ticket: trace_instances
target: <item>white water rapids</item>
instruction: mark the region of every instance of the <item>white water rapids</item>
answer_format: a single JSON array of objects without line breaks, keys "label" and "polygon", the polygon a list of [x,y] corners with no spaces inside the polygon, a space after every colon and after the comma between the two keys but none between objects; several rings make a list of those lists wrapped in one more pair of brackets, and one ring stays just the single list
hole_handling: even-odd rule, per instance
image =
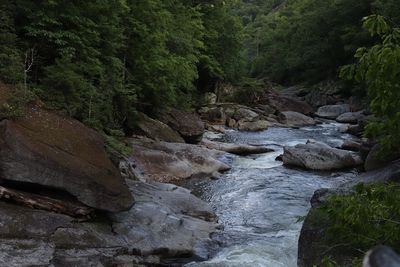
[{"label": "white water rapids", "polygon": [[225,141],[230,142],[263,145],[273,148],[276,152],[244,157],[234,157],[232,163],[232,169],[215,182],[210,180],[193,182],[190,187],[203,199],[210,203],[214,208],[219,218],[219,222],[224,226],[224,230],[215,236],[221,243],[221,247],[211,259],[205,262],[187,264],[188,267],[297,267],[297,258],[298,240],[302,224],[302,218],[306,215],[310,207],[309,202],[315,190],[322,188],[328,188],[337,186],[354,177],[355,171],[330,173],[313,172],[287,168],[274,159],[283,152],[283,146],[304,143],[311,139],[327,143],[333,146],[339,145],[346,139],[352,139],[351,135],[341,134],[338,130],[339,124],[333,123],[326,123],[318,126],[297,129],[273,128],[259,133],[247,133],[234,131],[227,133],[224,137]]}]

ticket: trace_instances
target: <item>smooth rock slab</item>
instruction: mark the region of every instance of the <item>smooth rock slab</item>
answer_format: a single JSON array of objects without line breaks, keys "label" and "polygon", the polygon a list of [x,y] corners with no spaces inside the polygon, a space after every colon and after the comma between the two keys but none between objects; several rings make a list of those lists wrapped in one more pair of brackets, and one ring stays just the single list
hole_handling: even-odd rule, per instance
[{"label": "smooth rock slab", "polygon": [[220,227],[216,222],[216,215],[208,204],[192,195],[188,190],[173,185],[156,183],[148,184],[132,180],[127,182],[131,192],[137,196],[137,201],[129,211],[99,216],[95,222],[77,222],[67,216],[0,202],[0,266],[22,267],[39,266],[73,266],[77,267],[98,266],[134,266],[141,264],[151,266],[159,264],[161,260],[176,257],[208,258],[207,246],[212,243],[210,235]]},{"label": "smooth rock slab", "polygon": [[344,123],[357,124],[359,120],[361,120],[365,118],[365,116],[362,111],[358,112],[350,112],[344,113],[338,117],[336,119],[337,122]]},{"label": "smooth rock slab", "polygon": [[3,120],[0,124],[0,159],[1,179],[23,182],[56,188],[67,192],[74,196],[81,202],[91,207],[112,212],[127,210],[133,203],[133,198],[119,172],[109,159],[104,149],[104,143],[101,136],[78,121],[55,114],[35,107],[30,107],[25,116],[17,121]]},{"label": "smooth rock slab", "polygon": [[149,138],[153,139],[167,142],[184,143],[184,139],[175,131],[165,124],[157,120],[155,120],[142,113],[138,113],[138,120],[136,124],[140,134],[143,134]]},{"label": "smooth rock slab", "polygon": [[248,120],[241,120],[237,122],[237,128],[241,131],[247,131],[254,132],[266,130],[272,124],[268,121],[264,120],[246,121]]},{"label": "smooth rock slab", "polygon": [[284,147],[283,161],[284,165],[288,165],[295,166],[307,169],[328,171],[354,167],[361,165],[363,162],[361,158],[358,154],[348,151],[333,148],[325,144],[319,143],[310,143],[306,144],[300,144],[293,147]]},{"label": "smooth rock slab", "polygon": [[270,152],[274,151],[270,149],[262,146],[256,146],[244,144],[223,143],[223,142],[212,141],[205,139],[203,139],[202,144],[203,145],[210,149],[213,149],[222,151],[238,155],[243,155],[260,154]]},{"label": "smooth rock slab", "polygon": [[159,119],[181,135],[186,142],[195,144],[200,142],[204,133],[205,129],[204,124],[201,120],[200,117],[193,113],[182,111],[175,109],[173,109],[168,112],[161,114]]},{"label": "smooth rock slab", "polygon": [[316,125],[316,121],[312,118],[300,113],[291,111],[284,111],[286,112],[282,112],[280,118],[282,123],[287,124],[285,125],[289,126],[299,127]]},{"label": "smooth rock slab", "polygon": [[345,113],[350,112],[350,105],[346,104],[343,104],[339,105],[329,105],[320,107],[315,115],[316,115],[319,117],[320,117],[328,119],[335,119],[339,116]]},{"label": "smooth rock slab", "polygon": [[215,173],[228,170],[230,167],[217,159],[221,152],[214,151],[200,146],[187,144],[161,142],[157,142],[144,138],[140,139],[130,139],[134,153],[131,156],[131,160],[136,163],[136,176],[143,180],[149,181],[166,182],[178,182],[196,176],[213,176]]}]

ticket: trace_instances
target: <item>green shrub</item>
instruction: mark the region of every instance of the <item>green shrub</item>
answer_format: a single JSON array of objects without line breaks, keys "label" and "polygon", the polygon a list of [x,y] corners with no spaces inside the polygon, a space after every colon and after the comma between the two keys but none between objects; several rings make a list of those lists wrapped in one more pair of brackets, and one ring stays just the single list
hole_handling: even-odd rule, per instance
[{"label": "green shrub", "polygon": [[361,184],[355,187],[355,192],[346,196],[332,196],[327,204],[319,208],[327,213],[331,223],[331,227],[327,230],[328,238],[338,244],[342,243],[357,250],[364,252],[377,245],[387,245],[400,250],[400,187],[395,184],[383,184],[363,185]]}]

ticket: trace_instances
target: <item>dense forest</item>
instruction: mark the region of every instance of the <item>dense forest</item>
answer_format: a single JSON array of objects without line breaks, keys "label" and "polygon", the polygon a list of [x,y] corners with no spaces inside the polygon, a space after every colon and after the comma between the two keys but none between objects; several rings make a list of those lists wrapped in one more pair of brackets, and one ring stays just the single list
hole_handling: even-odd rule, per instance
[{"label": "dense forest", "polygon": [[[108,164],[113,171],[106,175],[119,177],[124,194],[131,196],[118,170],[120,158],[133,153],[132,149],[154,149],[138,156],[157,156],[153,167],[167,177],[170,163],[178,160],[169,154],[190,154],[176,165],[188,168],[181,172],[196,177],[191,171],[203,164],[217,165],[216,174],[221,169],[228,170],[229,166],[215,159],[210,151],[198,157],[194,148],[180,148],[188,143],[226,152],[237,151],[237,147],[219,143],[201,143],[206,128],[218,135],[225,133],[227,127],[245,131],[257,131],[273,127],[292,130],[324,123],[340,123],[338,115],[362,116],[340,134],[359,138],[346,149],[324,145],[316,157],[324,159],[323,149],[347,154],[344,158],[353,162],[354,172],[370,171],[361,162],[374,152],[379,160],[387,164],[400,156],[400,0],[394,0],[102,0],[72,1],[50,0],[0,0],[0,85],[14,90],[12,96],[0,105],[0,119],[4,128],[23,117],[21,126],[10,129],[28,131],[26,140],[33,142],[32,150],[43,147],[37,141],[42,130],[55,139],[51,132],[80,130],[88,135],[86,140],[78,132],[66,137],[79,149],[82,143],[101,147],[92,154],[99,153],[104,162],[94,167],[90,148],[80,158],[69,151],[70,143],[63,149],[56,139],[44,153],[44,163],[33,170],[47,170],[47,155],[53,155],[61,177],[80,177],[76,169],[86,175],[87,170],[94,171],[87,190],[97,178],[97,170]],[[311,212],[318,222],[333,222],[325,237],[358,251],[352,256],[353,266],[359,266],[366,251],[379,244],[389,245],[399,252],[400,231],[399,184],[381,185],[358,185],[345,195],[334,195],[320,208]],[[284,94],[285,89],[318,90],[327,85],[338,88],[339,96],[333,104],[310,105],[303,96]],[[56,130],[29,123],[25,116],[28,104],[39,105],[40,112],[70,119],[73,123],[66,123]],[[146,127],[163,136],[150,140],[180,143],[175,147],[160,148],[127,139],[132,137],[140,117],[146,119]],[[25,145],[15,146],[16,156],[10,160],[8,143],[0,154],[0,164],[9,160],[13,163],[22,158],[34,166],[43,158],[25,157]],[[200,130],[193,142],[169,124],[180,124],[181,120],[191,121]],[[320,116],[316,110],[328,106],[342,107],[347,105],[348,109],[331,118]],[[73,155],[78,168],[61,165],[69,160],[58,160],[58,154]],[[172,123],[162,119],[162,114],[175,108],[178,112]],[[304,120],[312,123],[295,125],[288,123],[285,112],[295,117],[292,121]],[[274,106],[260,100],[271,97],[284,102]],[[201,108],[218,117],[219,121],[202,117]],[[105,152],[102,137],[89,139],[94,133],[106,138],[106,147],[114,150]],[[335,257],[323,258],[327,266],[336,266]],[[352,109],[349,98],[359,99],[360,107]],[[259,146],[238,144],[240,149],[257,150]],[[38,175],[53,175],[52,165],[48,171],[38,171]],[[0,167],[9,168],[22,169],[21,165],[6,164]],[[285,152],[273,160],[284,162]],[[13,134],[9,134],[10,143],[17,144]],[[201,160],[195,168],[187,162]],[[215,96],[214,103],[207,103],[209,95]],[[53,176],[43,179],[46,187]],[[359,127],[359,132],[351,132],[350,127]],[[319,146],[311,140],[305,146]],[[286,104],[297,110],[282,109]],[[128,201],[125,211],[133,202],[133,198]],[[81,158],[90,163],[81,166]],[[32,176],[30,168],[23,175]],[[398,183],[398,167],[395,175]]]},{"label": "dense forest", "polygon": [[[251,85],[260,80],[288,85],[299,83],[314,84],[328,79],[339,80],[339,67],[356,62],[354,55],[359,47],[370,47],[380,42],[380,36],[385,40],[381,50],[387,51],[387,34],[397,33],[397,29],[369,29],[378,32],[373,37],[363,26],[363,18],[373,14],[381,15],[388,27],[396,27],[400,21],[400,2],[393,0],[371,0],[355,1],[339,0],[319,1],[315,0],[215,1],[159,1],[155,0],[137,1],[21,1],[4,0],[1,4],[0,78],[5,82],[18,84],[36,94],[50,107],[64,110],[70,115],[98,129],[116,129],[130,125],[136,109],[151,113],[170,107],[190,108],[199,102],[203,93],[214,90],[218,82],[232,83],[239,86],[252,81],[245,89],[254,90]],[[370,85],[374,108],[381,117],[397,115],[399,103],[377,103],[382,100],[373,82],[388,75],[397,75],[391,66],[393,73],[379,73],[375,78],[358,79],[358,87],[353,82],[350,88],[366,88]],[[379,128],[388,133],[398,134],[398,126],[376,125],[370,128]],[[394,56],[397,52],[398,41],[394,35],[390,48]],[[393,106],[390,110],[382,110],[376,105]],[[376,64],[399,64],[394,61]],[[397,118],[384,118],[393,123]],[[395,93],[391,88],[397,84],[385,84]],[[367,91],[358,89],[359,94]]]}]

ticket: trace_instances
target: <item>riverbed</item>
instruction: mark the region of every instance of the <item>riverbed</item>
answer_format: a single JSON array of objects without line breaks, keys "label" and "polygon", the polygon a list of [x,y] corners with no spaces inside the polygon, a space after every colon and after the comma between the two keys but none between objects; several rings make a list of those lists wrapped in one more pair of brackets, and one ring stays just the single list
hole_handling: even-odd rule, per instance
[{"label": "riverbed", "polygon": [[215,234],[213,238],[219,241],[221,245],[214,253],[212,258],[206,262],[186,264],[186,267],[297,267],[297,260],[298,240],[303,221],[310,208],[310,199],[316,189],[337,187],[355,177],[357,170],[351,170],[340,172],[313,172],[284,167],[280,161],[274,159],[283,153],[283,146],[290,146],[306,142],[311,139],[326,143],[333,146],[339,146],[344,140],[353,139],[353,136],[339,132],[340,123],[327,122],[320,125],[298,129],[280,128],[272,128],[262,132],[253,133],[233,131],[229,131],[219,138],[226,142],[262,145],[274,149],[274,152],[258,155],[253,155],[244,157],[234,156],[228,159],[232,165],[232,169],[217,180],[193,181],[189,186],[195,194],[211,204],[219,217],[219,222],[225,229],[219,233]]}]

